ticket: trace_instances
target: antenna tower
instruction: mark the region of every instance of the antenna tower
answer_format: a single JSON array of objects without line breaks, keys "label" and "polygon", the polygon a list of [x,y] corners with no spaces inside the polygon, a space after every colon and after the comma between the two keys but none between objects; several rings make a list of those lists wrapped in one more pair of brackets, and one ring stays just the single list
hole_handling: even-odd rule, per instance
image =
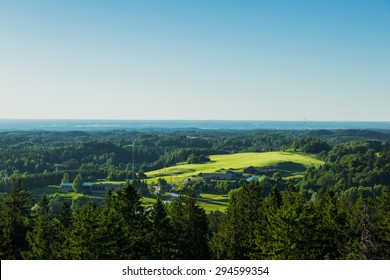
[{"label": "antenna tower", "polygon": [[135,165],[134,161],[135,153],[135,137],[134,132],[133,130],[133,134],[132,137],[133,135],[132,139],[133,137],[132,150],[132,166],[133,172],[132,176],[133,181],[132,181],[134,185],[135,173]]}]

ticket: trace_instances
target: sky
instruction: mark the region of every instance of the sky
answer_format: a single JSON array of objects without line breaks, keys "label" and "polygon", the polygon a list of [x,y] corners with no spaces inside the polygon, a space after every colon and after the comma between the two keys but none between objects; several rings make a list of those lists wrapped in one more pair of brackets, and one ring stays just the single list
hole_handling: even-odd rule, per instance
[{"label": "sky", "polygon": [[360,121],[390,121],[390,0],[271,0],[163,0],[105,0],[69,0],[63,1],[41,0],[0,0],[0,119],[74,119],[189,120],[265,120]]}]

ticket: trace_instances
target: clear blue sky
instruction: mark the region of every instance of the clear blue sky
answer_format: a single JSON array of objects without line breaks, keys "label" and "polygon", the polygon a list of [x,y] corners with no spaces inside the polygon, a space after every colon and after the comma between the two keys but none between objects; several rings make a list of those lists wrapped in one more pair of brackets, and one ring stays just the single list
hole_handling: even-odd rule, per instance
[{"label": "clear blue sky", "polygon": [[191,0],[106,1],[68,0],[59,1],[47,0],[0,0],[0,119],[28,118],[59,119],[195,119],[304,120],[371,120],[390,121],[390,0],[385,0],[317,0],[263,0]]}]

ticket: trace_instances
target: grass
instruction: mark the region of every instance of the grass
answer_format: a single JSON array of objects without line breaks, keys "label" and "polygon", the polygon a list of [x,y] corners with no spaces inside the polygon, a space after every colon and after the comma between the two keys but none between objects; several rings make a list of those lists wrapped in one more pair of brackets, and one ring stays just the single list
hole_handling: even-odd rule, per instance
[{"label": "grass", "polygon": [[306,168],[310,166],[318,166],[323,164],[323,162],[315,158],[311,155],[289,152],[267,152],[263,153],[242,153],[223,155],[211,155],[210,158],[211,162],[200,164],[183,164],[145,173],[148,177],[147,182],[156,181],[158,177],[163,178],[172,183],[179,183],[185,178],[191,176],[195,176],[202,172],[203,173],[212,173],[222,169],[231,169],[237,171],[241,171],[249,166],[260,167],[270,167],[279,165],[285,163],[293,163],[304,166]]},{"label": "grass", "polygon": [[205,209],[205,210],[208,214],[210,211],[214,211],[218,210],[223,212],[224,210],[225,212],[228,202],[228,195],[226,194],[221,195],[219,194],[214,194],[202,193],[197,199],[198,204]]},{"label": "grass", "polygon": [[[223,211],[226,209],[228,202],[228,194],[216,194],[202,193],[197,199],[198,205],[204,208],[206,212],[214,211],[218,210]],[[48,199],[57,195],[66,199],[72,200],[72,199],[83,196],[85,194],[76,193],[69,191],[62,191],[60,186],[51,185],[46,187],[36,188],[31,191],[35,199],[39,200],[43,195],[47,195]],[[142,205],[147,208],[152,206],[155,202],[156,198],[152,196],[142,196]],[[98,194],[86,195],[86,197],[90,197],[91,199],[100,200],[105,197],[105,193],[96,193]],[[169,200],[170,195],[166,194],[162,196],[162,200]]]},{"label": "grass", "polygon": [[33,196],[35,199],[39,199],[44,195],[45,195],[50,198],[51,197],[55,195],[58,195],[67,199],[72,199],[78,197],[83,196],[83,194],[77,193],[75,193],[71,191],[62,191],[60,186],[54,185],[49,185],[49,186],[32,189],[31,192]]},{"label": "grass", "polygon": [[[226,194],[220,195],[222,194],[214,194],[202,193],[197,199],[197,204],[204,208],[207,213],[211,211],[217,211],[215,210],[225,211],[226,208],[228,203],[228,195]],[[142,205],[145,207],[151,207],[155,202],[156,198],[150,197],[142,197]],[[167,197],[163,197],[163,201],[167,199]]]},{"label": "grass", "polygon": [[147,197],[142,197],[142,205],[145,207],[150,207],[155,203],[156,199],[157,198]]}]

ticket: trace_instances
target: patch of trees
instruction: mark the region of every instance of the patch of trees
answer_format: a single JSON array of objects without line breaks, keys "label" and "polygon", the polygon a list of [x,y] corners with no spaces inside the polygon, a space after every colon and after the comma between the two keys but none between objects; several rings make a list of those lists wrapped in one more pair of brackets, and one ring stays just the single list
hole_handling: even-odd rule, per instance
[{"label": "patch of trees", "polygon": [[197,205],[195,197],[189,193],[170,205],[168,210],[159,198],[151,209],[145,209],[141,204],[141,197],[133,186],[127,183],[121,191],[109,192],[100,206],[90,201],[79,207],[72,209],[68,203],[64,201],[59,212],[54,212],[49,199],[45,196],[35,204],[29,192],[22,189],[17,184],[13,186],[11,193],[4,198],[0,200],[0,255],[1,259],[150,259],[206,259],[210,258],[208,243],[210,236],[207,217],[204,210]]},{"label": "patch of trees", "polygon": [[194,164],[210,162],[210,158],[202,154],[198,156],[194,154],[190,154],[187,159],[187,163],[190,164]]},{"label": "patch of trees", "polygon": [[389,211],[390,193],[388,187],[384,188],[381,195],[366,199],[360,196],[356,201],[346,199],[332,192],[325,192],[318,194],[315,199],[306,199],[294,185],[283,191],[273,188],[269,195],[264,196],[261,184],[251,183],[242,186],[230,199],[228,208],[222,218],[217,231],[210,243],[214,258],[219,259],[332,259],[390,259],[389,233],[390,229]]},{"label": "patch of trees", "polygon": [[320,139],[314,138],[307,138],[305,139],[297,140],[293,142],[291,148],[295,150],[299,150],[303,152],[308,153],[317,154],[323,152],[328,152],[331,148],[326,142]]},{"label": "patch of trees", "polygon": [[316,192],[320,189],[325,189],[340,192],[348,191],[352,192],[350,189],[367,188],[374,192],[383,185],[390,186],[390,152],[388,148],[389,144],[377,141],[365,140],[358,140],[339,145],[333,148],[325,157],[325,164],[317,169],[313,167],[308,169],[300,185],[301,191],[311,193]]}]

